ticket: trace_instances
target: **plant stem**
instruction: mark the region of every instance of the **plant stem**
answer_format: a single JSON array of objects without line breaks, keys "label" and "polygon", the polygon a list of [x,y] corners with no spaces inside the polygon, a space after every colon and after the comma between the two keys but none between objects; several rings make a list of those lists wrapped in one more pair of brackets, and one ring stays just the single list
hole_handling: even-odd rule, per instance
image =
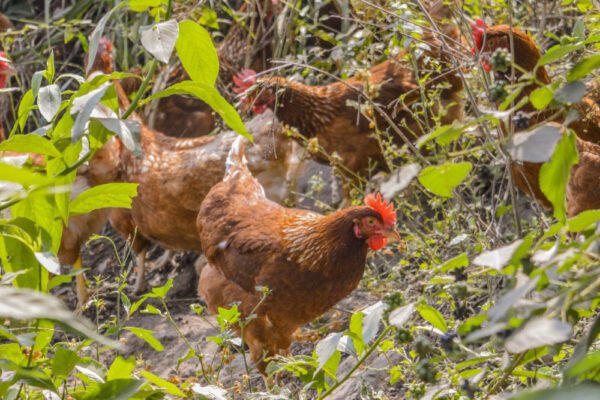
[{"label": "plant stem", "polygon": [[[152,59],[149,70],[140,87],[128,108],[123,115],[121,119],[127,119],[135,110],[151,80],[157,67],[158,63],[157,59]],[[165,16],[165,20],[170,20],[172,13],[173,4],[172,0],[168,0],[167,6],[167,10]]]},{"label": "plant stem", "polygon": [[392,326],[387,326],[381,334],[375,341],[372,346],[367,349],[363,355],[346,375],[340,380],[339,380],[321,396],[317,399],[321,400],[331,395],[335,390],[346,382],[353,374],[365,361],[372,353],[378,346],[392,328]]}]

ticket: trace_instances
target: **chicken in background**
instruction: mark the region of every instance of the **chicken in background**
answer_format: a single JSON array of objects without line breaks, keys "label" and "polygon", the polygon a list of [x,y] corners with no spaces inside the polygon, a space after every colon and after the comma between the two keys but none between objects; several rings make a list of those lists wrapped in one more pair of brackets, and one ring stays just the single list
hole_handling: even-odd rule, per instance
[{"label": "chicken in background", "polygon": [[[395,229],[396,215],[393,205],[383,200],[380,195],[370,195],[365,198],[365,205],[341,210],[325,216],[306,210],[286,208],[268,199],[263,188],[248,169],[245,157],[245,139],[239,137],[233,144],[226,163],[227,168],[223,181],[212,188],[203,201],[197,219],[197,224],[203,251],[209,263],[202,271],[199,282],[199,293],[207,303],[210,312],[215,313],[219,307],[229,307],[236,302],[244,319],[255,313],[243,330],[243,340],[249,347],[252,359],[264,374],[266,365],[265,358],[285,353],[290,346],[294,332],[301,326],[315,319],[353,291],[358,285],[362,277],[369,249],[376,251],[400,239]],[[264,287],[268,292],[265,298],[257,287]]]},{"label": "chicken in background", "polygon": [[[422,76],[430,74],[425,86],[426,91],[439,90],[440,102],[423,124],[411,109],[411,105],[422,100],[421,89],[410,62],[408,51],[403,51],[397,56],[373,67],[368,72],[323,86],[310,86],[279,77],[256,78],[255,71],[247,70],[235,77],[236,92],[245,94],[241,105],[259,114],[268,108],[272,108],[280,121],[297,129],[307,139],[316,138],[321,149],[312,152],[318,154],[317,161],[329,163],[328,155],[337,153],[341,165],[349,170],[350,174],[363,174],[389,169],[383,153],[385,137],[377,138],[375,134],[375,126],[382,130],[388,130],[394,143],[400,146],[426,133],[428,127],[435,127],[434,117],[440,117],[440,124],[448,124],[463,118],[463,83],[452,63],[452,57],[459,55],[462,48],[458,27],[447,24],[451,9],[440,1],[430,4],[431,15],[441,26],[442,35],[428,30],[423,40],[430,47],[415,59]],[[382,115],[369,103],[361,112],[348,103],[365,103],[365,98],[371,98],[386,115]],[[430,63],[431,59],[438,60],[443,68],[439,69]],[[390,127],[389,120],[394,121],[395,129]],[[375,161],[375,169],[369,168]]]},{"label": "chicken in background", "polygon": [[[225,161],[232,142],[239,135],[232,131],[224,131],[216,135],[185,139],[167,136],[141,123],[140,142],[143,156],[139,157],[123,146],[119,146],[119,181],[138,183],[138,194],[133,200],[131,209],[118,209],[111,213],[110,222],[123,238],[132,240],[132,247],[137,254],[136,261],[138,272],[134,291],[139,294],[145,290],[146,255],[149,243],[155,243],[168,250],[179,251],[196,251],[201,249],[195,222],[201,202],[210,189],[223,178]],[[248,155],[252,171],[269,184],[268,189],[273,199],[283,201],[289,194],[289,182],[299,167],[298,148],[292,140],[285,136],[283,127],[269,114],[264,114],[247,123],[247,128],[254,138],[255,143],[249,150]],[[114,81],[121,107],[127,107],[129,102],[119,82]],[[168,261],[169,252],[154,265],[158,268]],[[104,52],[112,52],[112,46],[103,45]],[[140,120],[134,112],[131,117]],[[98,59],[109,59],[100,55]]]},{"label": "chicken in background", "polygon": [[[270,0],[259,0],[243,4],[236,13],[245,17],[235,20],[222,41],[217,45],[217,53],[220,64],[219,78],[218,85],[226,98],[232,99],[234,95],[229,88],[232,76],[240,72],[243,67],[250,67],[260,71],[266,69],[268,60],[271,56],[271,43],[273,39],[275,17],[280,7]],[[167,135],[177,137],[196,137],[211,133],[216,127],[217,123],[214,111],[205,103],[197,98],[181,95],[173,95],[158,100],[148,107],[146,118],[148,125],[154,129]],[[182,66],[178,64],[161,72],[157,78],[157,85],[162,86],[161,80],[167,86],[190,79]],[[141,81],[136,78],[127,78],[122,81],[123,88],[129,97],[140,88]],[[129,71],[138,75],[142,74],[142,69],[136,67]]]},{"label": "chicken in background", "polygon": [[[574,216],[583,211],[593,209],[600,209],[600,197],[596,194],[600,183],[600,103],[600,91],[598,83],[591,83],[588,92],[581,102],[572,106],[579,113],[579,117],[568,125],[577,135],[577,146],[579,153],[579,164],[573,167],[567,190],[567,211],[569,216]],[[541,54],[533,39],[520,29],[513,27],[512,32],[515,56],[514,63],[526,71],[534,72],[538,82],[526,86],[515,100],[515,104],[540,86],[550,84],[551,81],[544,66],[537,67]],[[481,20],[477,20],[472,26],[472,32],[477,52],[481,54],[483,68],[490,73],[492,66],[487,59],[499,48],[510,50],[509,33],[512,29],[507,25],[500,25],[489,27]],[[516,186],[525,193],[535,199],[546,208],[551,208],[551,203],[541,191],[539,180],[541,164],[529,162],[512,162],[511,171]],[[515,131],[523,131],[534,125],[547,121],[562,122],[566,116],[554,117],[556,110],[548,109],[539,112],[530,102],[520,109],[519,121],[515,124]],[[495,78],[510,82],[510,69],[506,72],[494,72]],[[515,83],[524,75],[515,68]],[[503,132],[507,131],[505,126]]]},{"label": "chicken in background", "polygon": [[[139,294],[145,291],[145,258],[149,243],[153,242],[168,250],[178,251],[199,250],[200,246],[195,220],[203,198],[223,177],[225,161],[231,144],[238,134],[231,131],[225,131],[213,136],[206,136],[190,139],[176,139],[142,125],[141,134],[141,144],[143,155],[140,159],[123,147],[121,151],[121,181],[139,183],[138,194],[133,201],[131,210],[115,210],[110,217],[111,224],[123,237],[132,239],[133,248],[137,255],[138,274],[134,291]],[[283,128],[273,120],[272,115],[263,115],[249,122],[246,126],[256,140],[248,155],[253,171],[270,183],[270,197],[282,202],[288,194],[287,182],[298,167],[299,159],[294,149],[294,142],[283,135]],[[168,259],[168,253],[153,266],[159,269]]]}]

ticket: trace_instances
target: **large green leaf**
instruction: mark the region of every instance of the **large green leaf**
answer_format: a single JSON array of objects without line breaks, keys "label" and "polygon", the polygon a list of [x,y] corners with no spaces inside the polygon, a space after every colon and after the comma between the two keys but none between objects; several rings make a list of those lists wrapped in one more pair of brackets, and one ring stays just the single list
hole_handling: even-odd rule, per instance
[{"label": "large green leaf", "polygon": [[569,179],[571,169],[579,160],[576,143],[576,136],[571,132],[567,132],[560,140],[556,146],[552,159],[548,162],[543,164],[540,170],[540,176],[539,178],[541,190],[551,203],[553,205],[554,215],[560,222],[566,222],[566,211],[565,199],[566,189]]},{"label": "large green leaf", "polygon": [[59,345],[57,345],[55,349],[54,354],[52,361],[52,370],[54,375],[66,378],[71,372],[74,368],[77,363],[80,359],[76,352]]},{"label": "large green leaf", "polygon": [[187,397],[176,385],[157,376],[148,371],[141,371],[139,374],[151,382],[155,385],[163,389],[168,393],[172,395],[179,396],[185,398]]},{"label": "large green leaf", "polygon": [[59,322],[69,327],[73,330],[88,337],[107,345],[113,345],[114,343],[98,334],[93,326],[76,316],[64,306],[61,300],[53,296],[29,289],[19,289],[8,286],[0,286],[0,318],[7,318],[19,320],[24,320],[47,319]]},{"label": "large green leaf", "polygon": [[418,178],[419,182],[426,188],[435,194],[444,197],[452,197],[452,190],[456,187],[467,177],[472,168],[472,164],[468,162],[453,163],[449,162],[438,166],[430,166],[422,170]]},{"label": "large green leaf", "polygon": [[69,210],[71,215],[83,214],[97,209],[106,208],[131,208],[132,199],[137,195],[137,183],[109,183],[91,187],[80,194],[70,203]]},{"label": "large green leaf", "polygon": [[578,62],[568,73],[567,78],[569,81],[573,81],[581,79],[588,75],[589,73],[598,68],[600,68],[600,55],[594,55],[594,56],[586,58]]},{"label": "large green leaf", "polygon": [[214,86],[219,72],[219,61],[216,50],[211,37],[207,30],[200,25],[192,21],[183,21],[179,23],[179,36],[176,45],[177,52],[182,65],[190,77],[192,81],[205,84],[209,86]]},{"label": "large green leaf", "polygon": [[142,380],[130,379],[116,379],[101,384],[96,387],[93,387],[93,390],[83,398],[87,400],[97,399],[128,400],[134,398],[134,395],[147,383]]},{"label": "large green leaf", "polygon": [[132,333],[139,338],[143,340],[151,346],[155,350],[160,352],[164,350],[164,347],[160,341],[153,336],[153,331],[147,329],[136,327],[123,327]]},{"label": "large green leaf", "polygon": [[562,400],[566,399],[581,400],[597,400],[600,394],[600,390],[596,384],[588,383],[575,386],[568,386],[559,388],[527,391],[524,391],[516,395],[509,397],[510,400]]},{"label": "large green leaf", "polygon": [[578,43],[576,44],[572,44],[558,45],[554,46],[547,51],[539,60],[537,64],[538,66],[542,66],[563,58],[566,55],[570,53],[581,49],[584,47],[584,43]]},{"label": "large green leaf", "polygon": [[423,319],[424,319],[430,323],[436,328],[445,333],[448,329],[446,321],[441,313],[436,309],[426,304],[421,304],[417,306],[417,310]]},{"label": "large green leaf", "polygon": [[34,153],[53,156],[54,157],[61,157],[61,153],[56,148],[50,141],[40,136],[31,134],[27,135],[14,135],[0,144],[0,151],[11,151],[27,153]]},{"label": "large green leaf", "polygon": [[46,185],[52,183],[53,180],[44,175],[30,171],[24,168],[15,167],[15,166],[0,162],[0,181],[18,183],[24,186]]},{"label": "large green leaf", "polygon": [[235,109],[219,94],[218,90],[213,87],[203,83],[188,81],[183,81],[173,85],[164,90],[149,97],[142,103],[146,103],[157,98],[167,97],[173,95],[188,95],[196,97],[204,101],[223,118],[224,122],[231,128],[252,142],[252,137],[246,128],[241,118]]}]

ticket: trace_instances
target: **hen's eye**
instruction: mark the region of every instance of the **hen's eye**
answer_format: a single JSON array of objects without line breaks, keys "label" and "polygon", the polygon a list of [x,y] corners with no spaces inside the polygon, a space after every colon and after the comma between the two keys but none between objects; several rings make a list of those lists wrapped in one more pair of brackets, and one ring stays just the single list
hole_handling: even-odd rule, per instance
[{"label": "hen's eye", "polygon": [[370,217],[368,218],[367,218],[366,222],[368,226],[373,226],[375,223],[376,222],[374,218]]},{"label": "hen's eye", "polygon": [[491,49],[492,48],[496,47],[496,40],[495,38],[491,38],[487,40],[488,45]]}]

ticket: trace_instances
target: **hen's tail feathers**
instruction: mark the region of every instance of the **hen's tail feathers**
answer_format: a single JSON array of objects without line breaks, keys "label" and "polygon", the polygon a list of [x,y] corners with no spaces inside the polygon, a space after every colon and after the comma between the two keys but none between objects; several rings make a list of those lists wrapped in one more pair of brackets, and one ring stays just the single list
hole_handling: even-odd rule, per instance
[{"label": "hen's tail feathers", "polygon": [[232,177],[238,172],[243,171],[249,173],[247,166],[247,161],[245,156],[245,152],[246,140],[242,136],[238,136],[234,141],[228,154],[226,161],[226,172],[224,177],[224,181],[226,181]]}]

